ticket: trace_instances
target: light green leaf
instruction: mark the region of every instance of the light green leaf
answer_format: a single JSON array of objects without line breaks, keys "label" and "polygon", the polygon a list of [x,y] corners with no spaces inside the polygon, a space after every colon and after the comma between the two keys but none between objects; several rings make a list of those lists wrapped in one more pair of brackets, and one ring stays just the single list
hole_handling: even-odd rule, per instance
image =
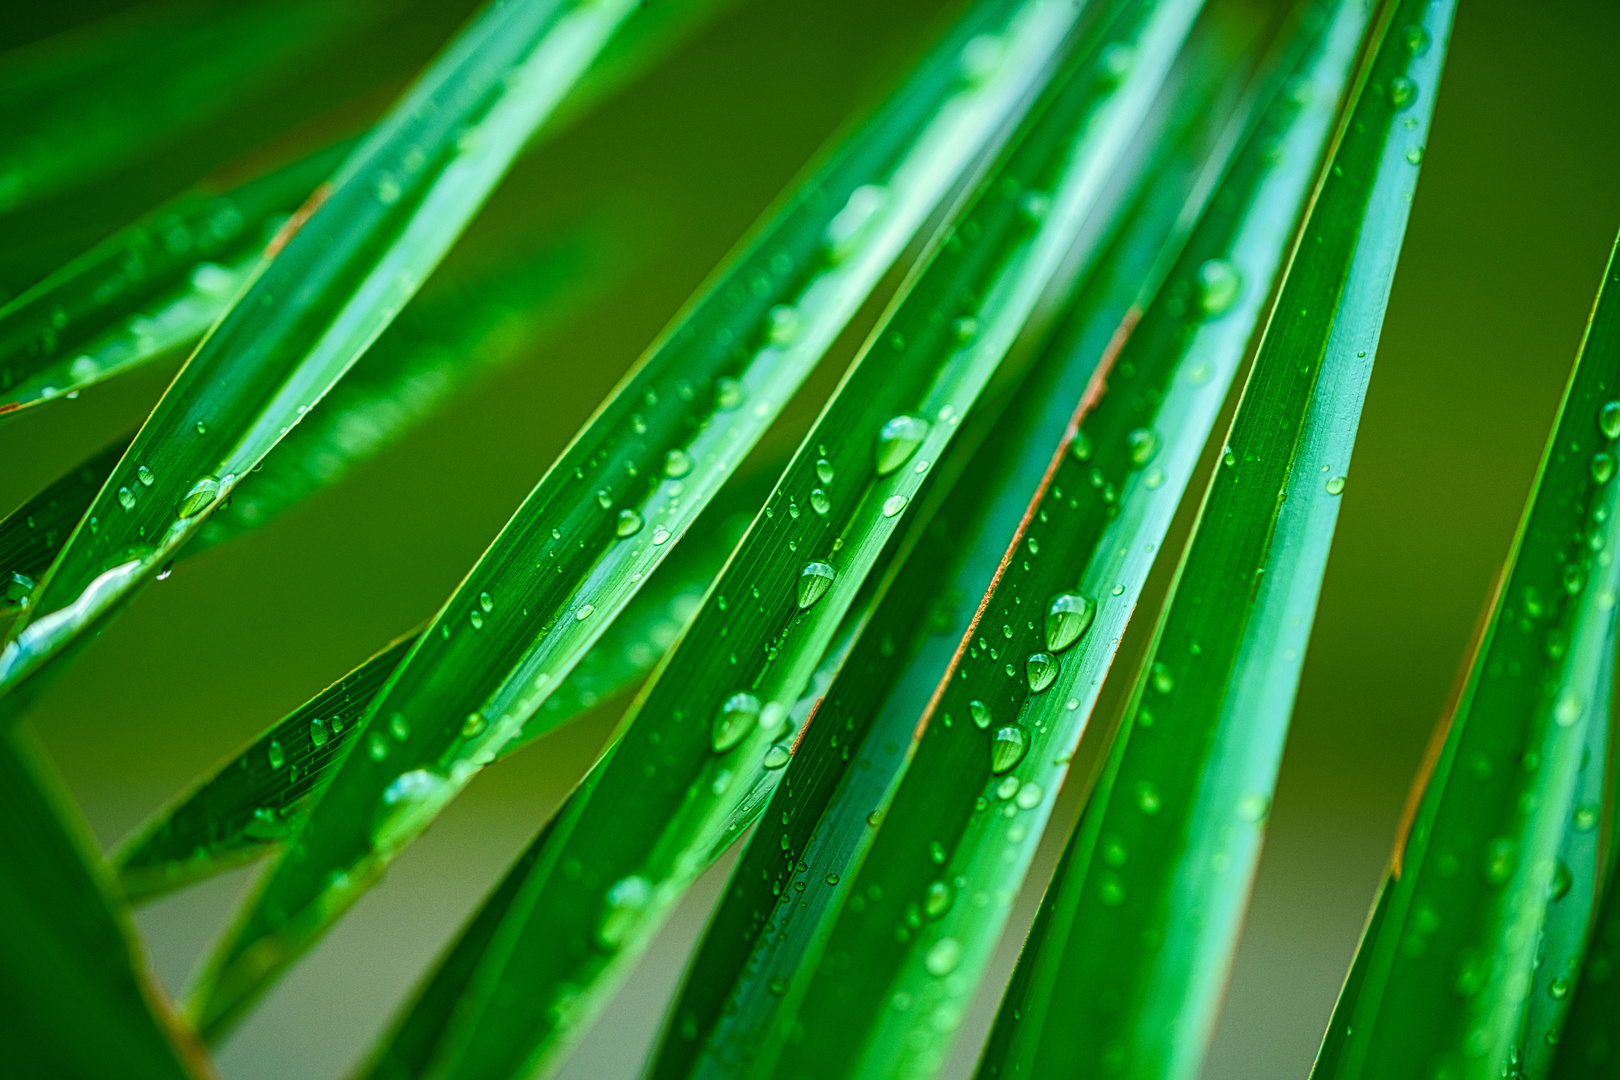
[{"label": "light green leaf", "polygon": [[172,1009],[145,967],[126,915],[112,907],[96,855],[70,802],[57,789],[38,750],[24,740],[25,732],[0,734],[0,1039],[7,1076],[19,1077],[142,1080],[191,1080],[214,1075],[204,1050]]},{"label": "light green leaf", "polygon": [[631,7],[631,0],[607,0],[561,12],[559,0],[523,0],[491,8],[469,25],[283,233],[284,241],[178,375],[45,578],[0,654],[0,708],[14,717],[21,709],[19,686],[133,595],[201,525],[209,513],[330,388],[408,301],[484,201],[522,145],[600,49]]},{"label": "light green leaf", "polygon": [[197,1001],[204,1031],[215,1032],[372,883],[395,854],[519,731],[666,554],[766,428],[904,248],[1025,104],[1076,9],[1065,0],[990,1],[976,8],[885,107],[809,178],[611,397],[541,482],[420,640],[372,708],[366,754],[349,756],[299,836],[210,966]]},{"label": "light green leaf", "polygon": [[[1607,827],[1606,799],[1620,570],[1609,556],[1620,536],[1620,487],[1612,483],[1614,440],[1620,431],[1620,297],[1610,287],[1616,268],[1613,254],[1486,627],[1440,745],[1421,782],[1421,797],[1394,859],[1383,921],[1363,938],[1356,964],[1366,970],[1358,993],[1342,997],[1313,1075],[1331,1079],[1385,1075],[1393,1061],[1423,1061],[1455,1077],[1549,1076],[1593,926],[1597,895],[1606,874],[1601,826]],[[1601,1015],[1607,971],[1580,984],[1598,987],[1557,1059],[1558,1075],[1596,1076],[1598,1062],[1580,1060],[1593,1050],[1594,1026],[1612,1033],[1614,1014]],[[1592,947],[1597,958],[1613,945],[1600,936]]]},{"label": "light green leaf", "polygon": [[1119,53],[1082,48],[1087,37],[1066,41],[1063,64],[1008,150],[922,271],[872,338],[678,645],[633,706],[624,738],[580,789],[550,835],[466,992],[428,1074],[442,1077],[503,1075],[556,1065],[630,967],[683,891],[760,812],[790,755],[790,744],[892,576],[877,569],[888,551],[910,548],[962,466],[954,436],[1018,336],[1043,337],[1037,301],[1070,286],[1058,273],[1082,231],[1095,226],[1105,184],[1152,103],[1196,11],[1196,4],[1138,8],[1104,40],[1140,44],[1132,69],[1099,79]]},{"label": "light green leaf", "polygon": [[[1191,1079],[1201,1068],[1250,888],[1360,411],[1416,179],[1415,160],[1435,99],[1453,7],[1449,0],[1404,0],[1373,13],[1368,53],[1275,304],[1222,454],[1123,723],[1025,952],[980,1068],[981,1077],[1104,1074]],[[1361,2],[1350,0],[1330,18],[1323,68],[1339,83],[1368,18]],[[1405,1075],[1412,1057],[1375,1074]]]}]

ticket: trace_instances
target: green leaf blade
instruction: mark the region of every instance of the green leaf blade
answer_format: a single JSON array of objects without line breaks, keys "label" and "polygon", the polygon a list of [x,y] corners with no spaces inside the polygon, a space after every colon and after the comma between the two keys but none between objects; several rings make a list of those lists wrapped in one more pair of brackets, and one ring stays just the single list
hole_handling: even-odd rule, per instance
[{"label": "green leaf blade", "polygon": [[[1380,43],[1369,87],[1399,76],[1417,81],[1423,97],[1397,94],[1395,100],[1359,88],[1308,216],[1152,649],[1104,771],[1020,963],[1016,997],[1005,999],[981,1076],[1017,1076],[1110,1069],[1144,1077],[1193,1077],[1201,1066],[1252,877],[1362,401],[1398,253],[1415,174],[1406,149],[1422,136],[1433,101],[1453,6],[1443,1],[1390,6],[1373,17],[1373,43]],[[1360,5],[1344,4],[1332,19],[1344,69],[1368,19]],[[1425,25],[1434,48],[1414,57],[1402,34],[1385,31],[1392,19]]]}]

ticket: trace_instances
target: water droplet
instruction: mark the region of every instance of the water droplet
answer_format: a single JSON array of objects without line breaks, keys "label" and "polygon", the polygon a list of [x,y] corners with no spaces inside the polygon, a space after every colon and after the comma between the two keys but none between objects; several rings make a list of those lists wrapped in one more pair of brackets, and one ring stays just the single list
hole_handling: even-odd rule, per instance
[{"label": "water droplet", "polygon": [[820,488],[812,489],[809,500],[813,510],[819,515],[825,516],[830,510],[830,500],[824,490]]},{"label": "water droplet", "polygon": [[969,703],[970,715],[975,726],[982,730],[988,729],[992,719],[990,710],[984,702],[979,700],[974,700]]},{"label": "water droplet", "polygon": [[1160,810],[1162,803],[1161,798],[1156,788],[1151,782],[1141,781],[1136,785],[1137,805],[1144,814],[1153,815]]},{"label": "water droplet", "polygon": [[1227,259],[1209,259],[1200,265],[1197,273],[1198,306],[1204,317],[1211,318],[1224,314],[1232,308],[1241,291],[1241,278],[1235,267]]},{"label": "water droplet", "polygon": [[1052,201],[1050,195],[1043,192],[1037,192],[1032,191],[1024,194],[1019,203],[1019,213],[1025,222],[1032,225],[1036,225],[1043,221],[1050,210]]},{"label": "water droplet", "polygon": [[664,476],[671,478],[682,478],[690,472],[692,465],[690,458],[684,450],[674,449],[666,452],[664,466]]},{"label": "water droplet", "polygon": [[479,594],[479,605],[484,612],[491,612],[494,605],[492,598],[486,590]]},{"label": "water droplet", "polygon": [[937,840],[930,841],[929,850],[930,859],[937,865],[943,865],[947,860],[948,854],[943,844]]},{"label": "water droplet", "polygon": [[998,799],[1006,801],[1016,795],[1020,787],[1020,780],[1015,776],[1010,775],[1003,778],[996,787],[995,792]]},{"label": "water droplet", "polygon": [[209,507],[216,500],[220,487],[219,479],[211,476],[205,476],[194,484],[182,502],[179,512],[181,518],[192,517]]},{"label": "water droplet", "polygon": [[1563,976],[1557,976],[1549,983],[1548,990],[1550,996],[1555,999],[1561,1000],[1567,997],[1571,987],[1570,980]]},{"label": "water droplet", "polygon": [[658,546],[667,542],[671,535],[668,529],[660,525],[655,527],[651,537],[653,545]]},{"label": "water droplet", "polygon": [[1600,807],[1594,803],[1587,803],[1579,806],[1575,812],[1573,822],[1577,831],[1587,832],[1596,827],[1599,817]]},{"label": "water droplet", "polygon": [[310,721],[310,737],[312,745],[317,748],[324,746],[329,739],[330,734],[326,725],[322,720],[315,718]]},{"label": "water droplet", "polygon": [[1405,157],[1410,164],[1417,165],[1421,164],[1424,152],[1422,147],[1412,147],[1406,152]]},{"label": "water droplet", "polygon": [[408,721],[403,713],[396,712],[392,714],[389,723],[389,730],[396,740],[403,741],[409,737],[411,728]]},{"label": "water droplet", "polygon": [[485,620],[482,612],[473,609],[469,614],[469,622],[474,630],[480,630],[484,625]]},{"label": "water droplet", "polygon": [[884,424],[879,433],[876,454],[876,471],[879,476],[885,476],[895,471],[909,459],[927,435],[930,425],[925,419],[910,415],[901,415],[892,418]]},{"label": "water droplet", "polygon": [[1152,666],[1151,671],[1153,686],[1161,694],[1169,694],[1174,686],[1173,676],[1166,664],[1162,662],[1155,662]]},{"label": "water droplet", "polygon": [[834,478],[834,468],[830,461],[824,457],[817,460],[815,466],[815,470],[818,477],[823,484],[831,483]]},{"label": "water droplet", "polygon": [[1166,479],[1166,475],[1162,468],[1155,466],[1144,475],[1143,483],[1146,488],[1150,490],[1154,490],[1162,486]]},{"label": "water droplet", "polygon": [[1091,440],[1083,430],[1078,429],[1070,445],[1070,453],[1078,461],[1083,462],[1089,460],[1093,452]]},{"label": "water droplet", "polygon": [[1042,800],[1044,793],[1040,785],[1033,781],[1022,786],[1017,796],[1016,803],[1021,809],[1030,810],[1039,805]]},{"label": "water droplet", "polygon": [[1140,467],[1148,463],[1156,454],[1160,444],[1157,434],[1149,429],[1141,428],[1131,431],[1127,436],[1127,442],[1133,467]]},{"label": "water droplet", "polygon": [[711,728],[711,744],[715,752],[724,753],[738,745],[758,723],[762,706],[759,698],[749,692],[740,692],[733,695],[724,702],[716,715]]},{"label": "water droplet", "polygon": [[1554,711],[1554,719],[1559,727],[1572,727],[1580,718],[1584,711],[1584,700],[1578,691],[1571,687],[1566,687],[1559,694]]},{"label": "water droplet", "polygon": [[1027,750],[1027,741],[1022,729],[1010,725],[999,728],[995,733],[991,746],[991,764],[993,773],[998,774],[1007,772],[1015,767],[1023,758]]},{"label": "water droplet", "polygon": [[378,201],[384,205],[391,205],[397,202],[401,194],[401,185],[391,174],[383,173],[374,181],[374,193]]},{"label": "water droplet", "polygon": [[1270,796],[1263,794],[1249,794],[1242,797],[1238,803],[1237,812],[1240,819],[1247,822],[1256,823],[1265,819],[1269,812],[1271,801]]},{"label": "water droplet", "polygon": [[283,747],[278,741],[272,740],[269,744],[267,751],[267,756],[270,767],[274,770],[279,769],[285,764],[285,755]]},{"label": "water droplet", "polygon": [[810,562],[802,569],[797,586],[797,602],[801,610],[807,609],[818,601],[828,590],[836,578],[836,572],[833,567],[824,562]]},{"label": "water droplet", "polygon": [[620,511],[616,522],[615,533],[620,538],[626,538],[634,535],[640,531],[643,526],[643,520],[640,514],[635,510],[626,508]]},{"label": "water droplet", "polygon": [[640,914],[652,898],[653,888],[647,878],[637,875],[632,875],[619,880],[609,888],[605,896],[605,911],[597,933],[600,943],[610,949],[616,949],[621,945],[637,921]]},{"label": "water droplet", "polygon": [[132,490],[128,486],[119,487],[117,494],[118,501],[126,510],[133,509],[136,504],[136,498]]},{"label": "water droplet", "polygon": [[371,731],[367,738],[367,752],[371,760],[380,762],[387,757],[389,749],[386,739],[382,733],[377,731]]},{"label": "water droplet", "polygon": [[829,222],[824,237],[831,260],[836,263],[845,260],[858,249],[871,223],[887,201],[887,192],[883,187],[875,185],[863,185],[852,191],[845,205]]},{"label": "water droplet", "polygon": [[938,919],[947,912],[953,899],[950,887],[943,881],[936,880],[929,885],[924,904],[924,915],[930,920]]},{"label": "water droplet", "polygon": [[719,409],[726,410],[735,409],[741,404],[744,395],[742,386],[736,379],[724,377],[716,381],[716,404]]},{"label": "water droplet", "polygon": [[959,342],[965,343],[977,335],[979,328],[978,320],[970,315],[955,320],[952,325],[953,333]]},{"label": "water droplet", "polygon": [[778,347],[785,347],[798,338],[802,325],[802,319],[798,310],[790,305],[778,305],[768,311],[768,337],[771,344]]},{"label": "water droplet", "polygon": [[1095,612],[1095,601],[1078,593],[1070,592],[1055,596],[1047,608],[1044,623],[1044,629],[1047,649],[1054,654],[1066,650],[1082,637],[1092,624]]},{"label": "water droplet", "polygon": [[902,511],[907,504],[907,498],[903,495],[896,494],[888,498],[883,505],[882,511],[885,517],[894,517]]},{"label": "water droplet", "polygon": [[1345,487],[1346,481],[1346,477],[1342,475],[1338,475],[1332,477],[1326,481],[1324,487],[1326,492],[1330,495],[1336,496],[1341,494]]},{"label": "water droplet", "polygon": [[1400,110],[1411,104],[1416,99],[1418,92],[1417,84],[1409,78],[1403,76],[1399,76],[1391,80],[1389,87],[1390,104],[1396,109]]},{"label": "water droplet", "polygon": [[1052,684],[1058,672],[1059,665],[1055,656],[1046,652],[1036,652],[1026,659],[1026,673],[1031,692],[1040,692]]},{"label": "water droplet", "polygon": [[1590,462],[1590,474],[1595,482],[1601,484],[1606,483],[1614,474],[1615,463],[1613,456],[1604,452],[1600,452],[1593,455]]},{"label": "water droplet", "polygon": [[925,957],[925,967],[930,974],[937,977],[943,977],[950,974],[958,965],[962,956],[962,945],[953,937],[942,937],[930,948]]},{"label": "water droplet", "polygon": [[1561,899],[1570,892],[1573,882],[1573,876],[1569,867],[1563,860],[1559,860],[1556,865],[1554,875],[1549,885],[1549,898],[1555,901]]},{"label": "water droplet", "polygon": [[194,427],[199,435],[205,435],[207,431],[206,423],[202,421],[198,421]]},{"label": "water droplet", "polygon": [[481,734],[487,727],[487,722],[484,716],[478,712],[473,712],[466,717],[461,727],[461,737],[466,738],[473,738]]},{"label": "water droplet", "polygon": [[137,470],[137,476],[140,482],[146,486],[150,486],[155,482],[155,477],[151,469],[144,465],[140,465]]},{"label": "water droplet", "polygon": [[583,621],[589,618],[594,612],[594,605],[587,603],[580,606],[577,610],[575,614],[576,621]]},{"label": "water droplet", "polygon": [[788,764],[791,758],[790,753],[783,746],[773,745],[767,751],[763,759],[763,764],[766,769],[772,770],[781,768]]},{"label": "water droplet", "polygon": [[1620,437],[1620,400],[1612,400],[1603,405],[1599,411],[1598,422],[1600,430],[1605,437],[1612,440]]},{"label": "water droplet", "polygon": [[1512,838],[1500,837],[1493,840],[1487,848],[1485,875],[1488,881],[1497,884],[1507,881],[1514,871],[1517,861],[1517,844]]}]

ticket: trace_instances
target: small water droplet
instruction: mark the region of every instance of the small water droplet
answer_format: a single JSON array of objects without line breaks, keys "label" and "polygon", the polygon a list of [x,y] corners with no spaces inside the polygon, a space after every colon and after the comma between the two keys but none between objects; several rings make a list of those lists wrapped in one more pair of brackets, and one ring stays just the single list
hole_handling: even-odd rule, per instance
[{"label": "small water droplet", "polygon": [[1549,898],[1554,901],[1559,900],[1569,893],[1573,883],[1573,876],[1569,867],[1563,860],[1559,860],[1556,865],[1554,875],[1549,885]]},{"label": "small water droplet", "polygon": [[1162,662],[1156,662],[1152,665],[1151,672],[1153,686],[1161,694],[1169,694],[1174,686],[1173,676],[1167,665]]},{"label": "small water droplet", "polygon": [[1390,104],[1397,110],[1403,109],[1415,101],[1418,93],[1417,84],[1412,80],[1404,76],[1398,76],[1391,80],[1389,87]]},{"label": "small water droplet", "polygon": [[389,729],[395,740],[404,741],[410,736],[410,725],[403,713],[396,712],[391,715],[389,723]]},{"label": "small water droplet", "polygon": [[383,172],[375,181],[373,187],[375,196],[380,204],[391,205],[397,202],[402,192],[399,182],[391,175]]},{"label": "small water droplet", "polygon": [[389,749],[386,739],[380,731],[371,731],[367,738],[367,752],[371,760],[380,762],[387,757]]},{"label": "small water droplet", "polygon": [[492,611],[493,606],[493,601],[491,595],[486,591],[479,593],[479,606],[486,613]]},{"label": "small water droplet", "polygon": [[1341,494],[1344,490],[1347,478],[1342,475],[1336,475],[1326,481],[1324,487],[1326,492],[1330,495],[1336,496]]},{"label": "small water droplet", "polygon": [[1555,999],[1562,1000],[1568,996],[1571,986],[1570,980],[1563,976],[1557,976],[1549,983],[1548,990],[1550,996]]},{"label": "small water droplet", "polygon": [[815,470],[818,477],[823,484],[831,483],[835,475],[833,466],[829,460],[824,457],[817,460],[815,466]]},{"label": "small water droplet", "polygon": [[1513,839],[1506,837],[1498,837],[1489,843],[1486,854],[1485,877],[1490,883],[1499,884],[1506,882],[1511,876],[1517,864],[1517,844]]},{"label": "small water droplet", "polygon": [[733,695],[723,703],[716,715],[711,728],[711,745],[715,752],[724,753],[738,745],[758,723],[762,706],[759,698],[749,692],[740,692]]},{"label": "small water droplet", "polygon": [[1561,727],[1572,727],[1580,718],[1584,711],[1584,701],[1579,692],[1572,687],[1566,687],[1560,692],[1555,706],[1554,715],[1555,722]]},{"label": "small water droplet", "polygon": [[575,614],[576,621],[583,621],[589,618],[594,612],[594,605],[587,603],[580,606],[577,610]]},{"label": "small water droplet", "polygon": [[952,330],[958,342],[965,343],[977,335],[979,328],[979,322],[975,317],[965,316],[955,320],[952,325]]},{"label": "small water droplet", "polygon": [[1157,453],[1160,443],[1157,434],[1149,429],[1139,428],[1128,433],[1127,442],[1133,467],[1140,467],[1148,463]]},{"label": "small water droplet", "polygon": [[1241,291],[1241,277],[1235,267],[1227,259],[1209,259],[1201,264],[1197,272],[1198,306],[1204,318],[1214,318],[1227,312],[1233,307]]},{"label": "small water droplet", "polygon": [[611,495],[607,490],[603,489],[596,492],[596,499],[599,506],[603,509],[611,509],[612,501]]},{"label": "small water droplet", "polygon": [[768,338],[771,344],[778,347],[786,347],[796,340],[801,330],[803,320],[797,308],[787,305],[778,305],[768,311]]},{"label": "small water droplet", "polygon": [[267,751],[267,756],[270,767],[274,770],[280,769],[285,763],[285,752],[279,741],[272,740],[269,744]]},{"label": "small water droplet", "polygon": [[737,408],[741,404],[744,395],[741,383],[734,378],[724,377],[716,381],[716,406],[722,410],[729,410]]},{"label": "small water droplet", "polygon": [[1405,157],[1408,162],[1413,165],[1419,165],[1422,161],[1424,152],[1422,147],[1412,147],[1406,151]]},{"label": "small water droplet", "polygon": [[485,620],[482,612],[475,609],[469,613],[469,622],[474,630],[480,630],[484,625]]},{"label": "small water droplet", "polygon": [[876,471],[879,476],[885,476],[895,471],[909,459],[927,435],[930,425],[924,418],[910,415],[901,415],[892,418],[884,424],[879,433],[876,454]]},{"label": "small water droplet", "polygon": [[692,463],[690,458],[684,450],[674,449],[667,452],[664,463],[664,476],[671,478],[678,478],[686,476],[691,471]]},{"label": "small water droplet", "polygon": [[809,499],[812,509],[819,515],[825,516],[830,510],[830,500],[824,490],[820,488],[812,489]]},{"label": "small water droplet", "polygon": [[1070,445],[1070,453],[1078,461],[1083,462],[1089,460],[1093,452],[1091,440],[1083,430],[1078,429]]},{"label": "small water droplet", "polygon": [[643,526],[643,518],[637,510],[627,508],[620,511],[616,522],[615,531],[617,537],[626,538],[634,535],[640,531]]},{"label": "small water droplet", "polygon": [[605,910],[597,931],[599,942],[606,948],[617,949],[623,942],[653,895],[653,887],[647,878],[633,874],[621,879],[609,888],[605,896]]},{"label": "small water droplet", "polygon": [[330,736],[328,729],[324,722],[318,718],[310,720],[310,737],[312,745],[317,748],[324,746],[327,742]]},{"label": "small water droplet", "polygon": [[140,482],[146,486],[150,486],[155,482],[155,477],[151,469],[144,465],[140,465],[137,470],[137,475]]},{"label": "small water droplet", "polygon": [[198,421],[194,427],[199,435],[205,435],[207,431],[206,423],[202,421]]},{"label": "small water droplet", "polygon": [[466,738],[474,738],[486,730],[487,724],[486,718],[480,712],[473,712],[466,717],[461,727],[461,737]]},{"label": "small water droplet", "polygon": [[1611,400],[1602,406],[1599,412],[1598,421],[1600,430],[1606,438],[1613,440],[1620,437],[1620,400]]},{"label": "small water droplet", "polygon": [[931,946],[925,957],[925,967],[930,974],[937,977],[943,977],[950,974],[958,965],[962,956],[962,945],[953,937],[942,937]]},{"label": "small water droplet", "polygon": [[824,562],[810,562],[802,570],[797,583],[797,600],[799,608],[803,610],[813,605],[825,594],[836,578],[836,572],[832,566]]},{"label": "small water droplet", "polygon": [[1271,802],[1269,795],[1251,793],[1242,797],[1238,803],[1237,812],[1240,819],[1247,822],[1256,823],[1265,819],[1269,813]]},{"label": "small water droplet", "polygon": [[998,799],[1006,801],[1016,795],[1020,787],[1020,780],[1015,776],[1010,775],[1003,778],[996,786],[995,793]]},{"label": "small water droplet", "polygon": [[1606,483],[1614,475],[1615,462],[1613,456],[1604,452],[1600,452],[1593,455],[1590,462],[1590,474],[1595,482],[1601,484]]},{"label": "small water droplet", "polygon": [[118,500],[126,510],[133,509],[136,504],[136,498],[133,492],[128,486],[118,488],[117,496]]},{"label": "small water droplet", "polygon": [[770,770],[779,769],[788,764],[791,758],[790,754],[783,746],[773,745],[767,751],[763,759],[763,764],[765,768]]},{"label": "small water droplet", "polygon": [[1059,665],[1055,656],[1046,652],[1038,652],[1031,655],[1026,661],[1026,673],[1031,692],[1039,692],[1045,690],[1054,680],[1058,672]]},{"label": "small water droplet", "polygon": [[1144,814],[1153,815],[1159,811],[1162,804],[1160,796],[1156,788],[1151,782],[1141,781],[1136,786],[1137,803],[1138,807]]},{"label": "small water droplet", "polygon": [[991,746],[991,764],[993,773],[998,774],[1010,771],[1022,760],[1027,750],[1027,740],[1022,730],[1010,725],[999,728],[995,733]]},{"label": "small water droplet", "polygon": [[975,726],[982,730],[988,729],[992,719],[990,710],[984,702],[979,700],[974,700],[969,703],[970,715]]},{"label": "small water droplet", "polygon": [[1577,831],[1587,832],[1596,827],[1598,821],[1600,809],[1596,803],[1587,803],[1579,806],[1575,812],[1573,822]]},{"label": "small water droplet", "polygon": [[902,511],[907,504],[906,496],[897,494],[889,497],[883,505],[882,512],[885,517],[894,517]]},{"label": "small water droplet", "polygon": [[670,531],[661,525],[656,526],[651,536],[652,545],[658,546],[667,542],[671,535]]},{"label": "small water droplet", "polygon": [[1030,810],[1039,805],[1045,793],[1040,785],[1033,781],[1022,786],[1017,796],[1016,803],[1021,809]]}]

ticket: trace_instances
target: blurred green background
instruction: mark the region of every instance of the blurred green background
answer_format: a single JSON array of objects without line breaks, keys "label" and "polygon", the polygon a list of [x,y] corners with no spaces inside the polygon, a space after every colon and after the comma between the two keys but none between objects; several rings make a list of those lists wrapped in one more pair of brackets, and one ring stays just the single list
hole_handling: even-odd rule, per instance
[{"label": "blurred green background", "polygon": [[[1206,1076],[1211,1080],[1304,1077],[1386,860],[1408,785],[1510,540],[1620,217],[1620,8],[1610,0],[1567,0],[1557,5],[1464,0],[1375,370],[1249,921]],[[882,93],[950,14],[942,0],[743,1],[641,82],[519,164],[444,272],[548,226],[602,213],[633,256],[624,275],[521,362],[484,383],[347,481],[259,532],[186,563],[138,601],[40,704],[32,719],[104,845],[287,709],[435,609],[604,394],[752,222],[842,122]],[[222,1049],[219,1062],[231,1080],[333,1077],[355,1058],[601,744],[617,714],[611,705],[486,773]],[[0,427],[0,511],[8,508],[145,415],[173,367],[103,386]],[[718,879],[710,873],[564,1073],[573,1080],[633,1076]],[[359,48],[370,68],[306,92],[357,117],[378,106],[471,5],[406,3]],[[253,876],[249,869],[153,905],[137,915],[157,972],[176,991]],[[235,121],[202,133],[215,149],[174,155],[110,182],[94,216],[61,226],[90,239],[248,147],[232,142]],[[130,5],[100,0],[31,13],[13,25],[21,44]],[[790,449],[851,351],[852,339],[805,391],[770,442]],[[50,232],[44,214],[0,220],[0,250],[19,250]],[[292,117],[307,105],[277,97],[256,107]],[[970,1042],[989,1024],[993,996],[963,1033]],[[952,1075],[969,1076],[976,1045],[967,1048]],[[1018,942],[1009,935],[1000,970],[1009,970]]]}]

